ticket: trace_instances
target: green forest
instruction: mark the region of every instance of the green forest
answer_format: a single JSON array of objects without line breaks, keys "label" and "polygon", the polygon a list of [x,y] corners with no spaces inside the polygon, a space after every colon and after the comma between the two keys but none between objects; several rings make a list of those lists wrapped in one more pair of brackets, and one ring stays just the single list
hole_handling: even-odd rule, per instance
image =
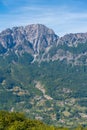
[{"label": "green forest", "polygon": [[0,56],[0,110],[14,111],[23,112],[29,117],[32,119],[37,119],[41,120],[47,124],[62,127],[77,127],[79,124],[83,126],[87,127],[87,96],[87,66],[83,65],[79,65],[67,64],[66,60],[60,61],[53,61],[37,63],[37,62],[32,63],[33,59],[31,55],[27,54],[26,53],[21,56],[17,57],[14,53],[10,52],[11,54],[4,57]]},{"label": "green forest", "polygon": [[[26,118],[26,116],[22,113],[14,112],[0,111],[0,130],[72,130],[72,128],[67,128],[59,127],[49,126],[38,120],[32,120],[28,118]],[[87,130],[87,128],[83,128],[82,126],[78,126],[77,128],[73,128],[73,130]]]}]

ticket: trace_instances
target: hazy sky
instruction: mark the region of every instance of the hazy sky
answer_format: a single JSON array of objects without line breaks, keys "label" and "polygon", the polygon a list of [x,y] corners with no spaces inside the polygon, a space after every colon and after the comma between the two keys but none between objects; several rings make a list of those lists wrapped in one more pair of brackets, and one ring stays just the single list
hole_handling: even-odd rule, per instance
[{"label": "hazy sky", "polygon": [[87,32],[87,0],[0,0],[0,31],[4,30],[3,29],[15,26],[19,26],[23,25],[24,26],[29,24],[33,24],[40,23],[45,25],[51,28],[60,36],[61,36],[67,33],[85,32]]}]

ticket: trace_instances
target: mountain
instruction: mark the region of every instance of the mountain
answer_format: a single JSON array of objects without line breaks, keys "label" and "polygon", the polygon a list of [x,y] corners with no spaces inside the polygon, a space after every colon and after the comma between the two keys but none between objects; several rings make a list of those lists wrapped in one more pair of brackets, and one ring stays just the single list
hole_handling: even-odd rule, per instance
[{"label": "mountain", "polygon": [[23,27],[14,27],[11,29],[6,29],[0,33],[0,110],[21,111],[31,118],[38,119],[43,121],[48,124],[53,124],[56,126],[68,126],[66,127],[76,126],[80,124],[87,127],[87,119],[86,121],[87,115],[87,75],[87,33],[68,34],[62,37],[57,36],[52,29],[50,29],[43,25],[39,24],[33,24]]},{"label": "mountain", "polygon": [[9,54],[9,51],[11,51],[15,53],[16,55],[20,55],[26,52],[32,55],[34,59],[35,62],[35,60],[42,61],[47,61],[52,60],[52,61],[60,59],[61,60],[62,60],[66,59],[67,61],[68,62],[76,64],[80,64],[83,62],[80,60],[87,56],[86,48],[87,49],[86,45],[87,39],[87,33],[86,33],[68,34],[62,37],[57,36],[52,29],[50,29],[43,25],[39,24],[34,24],[23,27],[14,27],[11,29],[7,29],[1,32],[0,35],[0,54]]},{"label": "mountain", "polygon": [[75,34],[68,34],[60,38],[59,39],[56,46],[53,46],[52,51],[50,50],[51,55],[51,59],[54,60],[58,60],[58,59],[62,60],[66,59],[68,61],[66,62],[77,64],[82,64],[82,61],[81,61],[83,58],[84,56],[86,59],[87,51],[87,33],[79,33]]},{"label": "mountain", "polygon": [[20,54],[22,53],[27,52],[33,55],[34,57],[39,56],[41,56],[38,54],[43,53],[51,47],[51,45],[56,43],[58,39],[58,37],[54,32],[53,30],[49,29],[45,26],[40,24],[35,24],[37,25],[31,24],[33,25],[29,25],[25,27],[14,27],[11,29],[6,29],[6,30],[1,32],[0,35],[0,44],[1,50],[0,54],[3,54],[8,53],[9,55],[9,50],[11,50],[15,52],[16,54]]}]

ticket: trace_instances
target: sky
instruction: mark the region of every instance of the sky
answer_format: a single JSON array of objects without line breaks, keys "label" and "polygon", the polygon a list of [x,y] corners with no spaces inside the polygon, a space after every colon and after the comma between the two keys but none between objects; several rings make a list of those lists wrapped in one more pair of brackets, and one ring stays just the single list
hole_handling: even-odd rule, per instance
[{"label": "sky", "polygon": [[7,28],[11,28],[15,26],[25,26],[31,24],[37,24],[37,23],[46,25],[47,27],[52,28],[57,35],[62,36],[69,33],[87,32],[87,0],[0,0],[0,32],[5,29]]}]

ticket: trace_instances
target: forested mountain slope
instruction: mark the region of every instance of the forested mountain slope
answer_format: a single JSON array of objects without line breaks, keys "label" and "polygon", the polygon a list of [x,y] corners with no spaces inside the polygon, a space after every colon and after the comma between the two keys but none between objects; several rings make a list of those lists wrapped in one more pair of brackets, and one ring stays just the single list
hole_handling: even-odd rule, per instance
[{"label": "forested mountain slope", "polygon": [[0,110],[19,111],[25,112],[28,116],[32,118],[41,120],[49,124],[53,124],[56,126],[68,126],[66,127],[76,126],[80,124],[86,127],[87,123],[87,63],[87,33],[68,34],[62,37],[57,36],[54,31],[41,24],[35,24],[37,25],[32,24],[25,27],[14,27],[11,29],[6,29],[0,33]]}]

